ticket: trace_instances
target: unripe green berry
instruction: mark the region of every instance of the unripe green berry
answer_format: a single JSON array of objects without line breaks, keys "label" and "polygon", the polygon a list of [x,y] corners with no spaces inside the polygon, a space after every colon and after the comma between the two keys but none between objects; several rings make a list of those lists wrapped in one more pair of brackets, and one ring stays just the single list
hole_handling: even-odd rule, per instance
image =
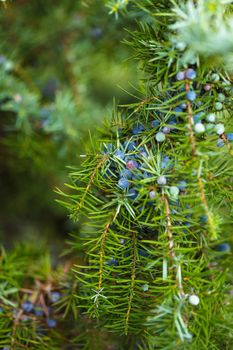
[{"label": "unripe green berry", "polygon": [[158,132],[155,137],[158,143],[159,142],[164,142],[166,138],[165,134],[162,132]]},{"label": "unripe green berry", "polygon": [[218,96],[218,101],[223,102],[224,101],[226,97],[225,96],[223,93],[219,93]]},{"label": "unripe green berry", "polygon": [[211,76],[211,81],[216,82],[218,82],[220,80],[220,76],[216,73],[213,73]]},{"label": "unripe green berry", "polygon": [[215,109],[219,111],[222,110],[223,106],[224,105],[220,102],[216,102],[215,105]]}]

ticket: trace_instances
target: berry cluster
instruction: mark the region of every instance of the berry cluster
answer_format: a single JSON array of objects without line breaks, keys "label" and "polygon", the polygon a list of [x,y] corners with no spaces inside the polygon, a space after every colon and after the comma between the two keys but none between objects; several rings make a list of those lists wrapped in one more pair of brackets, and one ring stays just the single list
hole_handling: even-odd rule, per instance
[{"label": "berry cluster", "polygon": [[[193,120],[193,126],[195,134],[203,134],[212,135],[217,134],[220,138],[217,142],[217,146],[224,146],[223,136],[225,131],[224,123],[218,122],[218,118],[222,119],[221,114],[217,115],[224,109],[224,104],[230,102],[230,95],[232,92],[231,86],[226,82],[221,80],[220,76],[216,73],[214,73],[209,77],[209,81],[203,86],[199,87],[195,81],[197,74],[193,68],[190,68],[185,71],[181,71],[177,73],[176,78],[177,81],[185,85],[184,90],[186,92],[185,99],[189,102],[189,106],[185,103],[179,106],[181,112],[190,113]],[[225,138],[229,141],[233,141],[233,133],[225,134]],[[207,104],[208,100],[212,103]],[[199,89],[199,95],[197,92]],[[182,108],[183,105],[186,108]]]},{"label": "berry cluster", "polygon": [[[2,317],[8,317],[11,312],[13,321],[25,325],[29,322],[32,323],[32,322],[36,324],[36,333],[40,336],[46,335],[46,329],[51,329],[57,326],[56,316],[56,312],[54,309],[54,304],[58,302],[61,297],[61,293],[57,291],[48,291],[45,295],[45,293],[38,293],[35,301],[35,294],[25,290],[25,292],[22,298],[23,300],[19,307],[15,306],[7,307],[4,306],[0,307],[0,313]],[[17,305],[16,303],[12,303],[12,305]],[[3,349],[8,349],[8,346]]]}]

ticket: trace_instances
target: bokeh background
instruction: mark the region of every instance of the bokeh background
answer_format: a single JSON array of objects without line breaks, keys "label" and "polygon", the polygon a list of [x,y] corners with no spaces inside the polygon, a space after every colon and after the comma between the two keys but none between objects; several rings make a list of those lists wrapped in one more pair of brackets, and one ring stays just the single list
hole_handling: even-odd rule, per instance
[{"label": "bokeh background", "polygon": [[80,159],[79,155],[83,153],[97,135],[105,118],[111,117],[114,96],[117,103],[125,104],[132,101],[135,87],[138,83],[138,72],[135,61],[129,59],[131,55],[130,48],[121,42],[129,36],[123,27],[132,28],[135,22],[129,16],[116,19],[108,13],[108,10],[100,0],[75,1],[69,0],[18,0],[0,4],[0,178],[0,240],[8,248],[12,247],[16,242],[45,240],[55,254],[59,254],[64,247],[64,242],[73,228],[66,211],[56,201],[55,188],[62,188],[68,173],[67,166],[78,166]]}]

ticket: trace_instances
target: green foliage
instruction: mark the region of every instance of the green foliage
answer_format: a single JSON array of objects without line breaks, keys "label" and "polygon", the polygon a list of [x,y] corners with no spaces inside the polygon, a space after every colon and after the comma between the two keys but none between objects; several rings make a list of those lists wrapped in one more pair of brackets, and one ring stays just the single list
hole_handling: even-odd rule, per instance
[{"label": "green foliage", "polygon": [[[136,57],[141,60],[147,76],[144,84],[137,97],[138,102],[119,108],[110,123],[106,123],[101,142],[91,154],[87,154],[81,168],[71,170],[69,188],[72,194],[64,195],[63,203],[69,210],[72,219],[87,219],[80,233],[73,239],[74,251],[85,251],[84,263],[76,264],[74,269],[79,287],[77,296],[80,309],[85,309],[89,316],[97,320],[98,327],[122,336],[119,340],[126,349],[126,343],[133,335],[135,342],[130,346],[141,349],[230,349],[232,345],[232,299],[229,295],[231,288],[231,274],[228,268],[232,258],[231,253],[218,252],[218,246],[230,237],[229,219],[232,215],[232,187],[225,185],[232,182],[232,145],[227,139],[227,132],[232,131],[232,123],[229,118],[232,108],[232,87],[228,71],[215,63],[214,70],[209,69],[211,64],[196,51],[194,56],[199,58],[184,63],[184,55],[188,54],[189,47],[180,51],[174,38],[179,39],[180,32],[174,32],[176,18],[173,14],[173,3],[153,4],[150,0],[138,6],[151,17],[150,25],[142,22],[138,31],[134,32],[129,42],[135,50]],[[187,72],[187,63],[189,68],[196,68],[197,78],[176,79],[176,72],[183,69]],[[224,104],[219,112],[217,103],[220,93],[224,95]],[[216,119],[212,125],[206,124],[209,114],[214,112]],[[200,134],[196,126],[198,118],[204,123],[204,130]],[[128,168],[132,172],[128,180],[120,174]],[[197,92],[197,98],[190,101],[187,94],[191,91]],[[160,138],[165,127],[171,129]],[[207,18],[211,33],[211,15]],[[208,83],[212,87],[205,93],[205,87]],[[158,124],[152,127],[151,123],[156,120]],[[185,102],[185,108],[177,108]],[[223,148],[217,147],[221,140]],[[178,185],[185,181],[185,187]],[[226,130],[219,131],[224,125]],[[196,306],[192,300],[198,300]],[[131,162],[136,162],[134,169]]]}]

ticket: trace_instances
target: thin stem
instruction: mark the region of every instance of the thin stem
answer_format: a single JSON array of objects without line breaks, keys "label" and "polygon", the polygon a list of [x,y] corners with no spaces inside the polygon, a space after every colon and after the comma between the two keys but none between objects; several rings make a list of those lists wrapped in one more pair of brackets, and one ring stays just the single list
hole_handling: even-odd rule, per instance
[{"label": "thin stem", "polygon": [[[188,116],[188,127],[190,140],[192,149],[192,152],[193,158],[196,154],[196,142],[193,130],[194,121],[193,118],[193,114],[192,105],[190,101],[187,102]],[[185,88],[185,89],[187,93],[190,89],[190,84],[188,83],[186,83]]]},{"label": "thin stem", "polygon": [[172,225],[171,218],[171,212],[169,202],[165,193],[163,193],[162,199],[163,199],[165,206],[165,210],[167,225],[168,242],[169,250],[169,255],[172,261],[175,261],[176,265],[177,274],[176,275],[176,279],[180,295],[183,296],[185,295],[183,287],[182,280],[181,266],[178,262],[176,258],[176,256],[174,248],[174,242]]},{"label": "thin stem", "polygon": [[137,241],[136,232],[133,232],[133,266],[131,276],[130,294],[129,296],[127,314],[126,312],[125,329],[125,334],[129,333],[128,332],[129,324],[129,320],[132,307],[132,303],[134,295],[134,291],[136,272],[137,253]]},{"label": "thin stem", "polygon": [[78,203],[77,208],[77,213],[80,210],[83,205],[85,199],[87,194],[90,189],[91,186],[98,171],[102,166],[108,158],[108,157],[106,154],[99,162],[93,172],[90,177],[90,179],[84,193],[82,197]]},{"label": "thin stem", "polygon": [[112,217],[111,218],[107,223],[104,229],[104,231],[101,237],[101,241],[99,255],[99,273],[98,290],[102,289],[101,288],[103,279],[103,274],[104,256],[104,251],[105,243],[109,228],[113,220]]}]

